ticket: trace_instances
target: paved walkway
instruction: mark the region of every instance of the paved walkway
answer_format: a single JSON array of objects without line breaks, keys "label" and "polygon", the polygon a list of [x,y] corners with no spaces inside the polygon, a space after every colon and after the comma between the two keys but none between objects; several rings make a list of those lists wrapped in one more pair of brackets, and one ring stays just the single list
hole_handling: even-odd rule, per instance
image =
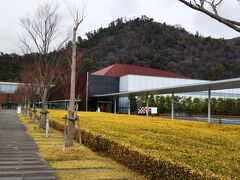
[{"label": "paved walkway", "polygon": [[[211,117],[211,122],[222,124],[229,124],[240,125],[240,118],[217,118]],[[175,116],[174,119],[181,120],[197,121],[202,122],[208,122],[208,118],[206,117],[195,117],[193,116],[194,117],[187,116],[189,117],[185,116],[183,117],[179,116]],[[165,118],[169,119],[171,117],[167,116],[160,116],[158,117]]]},{"label": "paved walkway", "polygon": [[[231,124],[240,125],[240,119],[228,118],[213,118],[212,116],[211,121],[212,122],[222,124]],[[197,121],[208,122],[208,118],[206,117],[176,117],[176,119],[181,120],[186,120]]]},{"label": "paved walkway", "polygon": [[53,174],[53,171],[49,169],[48,165],[47,165],[46,161],[41,160],[38,154],[38,149],[32,139],[27,135],[25,127],[20,122],[17,117],[15,112],[10,110],[0,110],[0,179],[3,180],[22,180],[22,179],[26,180],[30,179],[34,180],[47,179],[51,180],[56,179]]}]

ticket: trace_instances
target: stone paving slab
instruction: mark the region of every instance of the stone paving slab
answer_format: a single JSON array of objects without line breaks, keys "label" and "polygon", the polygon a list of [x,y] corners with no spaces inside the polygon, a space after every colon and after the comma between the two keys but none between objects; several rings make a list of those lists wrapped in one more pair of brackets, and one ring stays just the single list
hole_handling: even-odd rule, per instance
[{"label": "stone paving slab", "polygon": [[42,160],[41,159],[38,154],[38,149],[36,145],[26,132],[25,126],[21,123],[17,117],[15,112],[10,110],[0,110],[0,180],[29,180],[38,180],[42,179],[47,180],[55,180],[53,172],[48,166],[46,161]]},{"label": "stone paving slab", "polygon": [[0,167],[0,171],[4,171],[17,170],[28,170],[43,169],[48,169],[48,166],[46,165],[21,165],[15,164],[17,165],[10,165],[2,166]]}]

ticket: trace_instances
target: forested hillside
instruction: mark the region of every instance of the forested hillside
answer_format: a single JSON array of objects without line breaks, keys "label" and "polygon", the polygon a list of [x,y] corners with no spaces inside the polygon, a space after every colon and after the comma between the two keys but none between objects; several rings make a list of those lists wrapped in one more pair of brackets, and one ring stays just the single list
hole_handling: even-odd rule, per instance
[{"label": "forested hillside", "polygon": [[12,55],[0,53],[0,81],[10,82],[14,82],[19,81],[19,76],[20,66],[22,63],[21,57],[15,54],[10,54]]},{"label": "forested hillside", "polygon": [[[131,64],[171,71],[191,76],[193,78],[214,80],[219,79],[231,78],[240,76],[240,43],[239,38],[231,40],[217,39],[213,39],[210,37],[201,37],[198,32],[194,35],[189,33],[180,26],[170,26],[156,22],[152,19],[143,16],[132,20],[124,20],[121,18],[111,22],[107,28],[101,28],[92,32],[87,33],[87,39],[78,38],[78,51],[83,53],[83,60],[82,71],[94,71],[103,67],[116,63],[120,63]],[[19,66],[15,64],[16,60],[7,61],[3,59],[3,56],[0,56],[0,69],[1,67],[0,81],[6,80],[6,75],[16,73],[15,77],[9,76],[9,79],[17,79]],[[2,71],[2,63],[4,66],[4,71]],[[15,72],[11,72],[14,68]]]},{"label": "forested hillside", "polygon": [[98,30],[87,34],[88,40],[83,41],[79,38],[79,46],[84,49],[84,54],[93,58],[94,62],[94,69],[100,68],[115,63],[121,63],[132,64],[172,71],[188,75],[194,78],[205,79],[219,79],[236,77],[240,76],[239,66],[240,58],[240,43],[239,41],[219,39],[213,39],[209,37],[203,38],[197,33],[194,35],[190,34],[185,30],[179,26],[174,27],[152,21],[154,20],[144,16],[142,17],[127,21],[123,21],[123,19],[119,19],[111,23],[108,28],[101,28]]}]

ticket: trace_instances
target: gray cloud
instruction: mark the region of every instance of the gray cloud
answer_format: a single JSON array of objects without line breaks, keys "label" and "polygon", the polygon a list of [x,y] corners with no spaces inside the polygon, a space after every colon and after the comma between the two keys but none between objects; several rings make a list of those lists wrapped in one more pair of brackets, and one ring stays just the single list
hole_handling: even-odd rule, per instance
[{"label": "gray cloud", "polygon": [[[103,1],[95,0],[85,0],[86,6],[86,16],[84,21],[79,30],[79,35],[83,36],[87,32],[100,28],[101,26],[105,27],[112,21],[119,17],[133,18],[142,15],[146,15],[154,19],[159,22],[165,22],[172,25],[180,24],[188,31],[194,33],[197,31],[205,36],[211,36],[217,38],[230,38],[239,36],[239,33],[236,32],[203,14],[195,11],[185,6],[177,0],[101,0]],[[38,5],[45,0],[0,0],[1,5],[0,8],[0,20],[1,24],[0,33],[0,50],[6,53],[19,52],[18,42],[18,38],[17,34],[21,34],[22,32],[19,22],[19,18],[27,14],[27,12],[32,12]],[[240,20],[240,5],[236,4],[236,0],[231,0],[224,3],[220,9],[220,12],[225,16],[239,20]],[[67,27],[62,29],[65,31],[66,29],[71,29],[72,19],[64,5],[62,5],[60,10],[63,16],[63,24]],[[65,0],[65,2],[79,5],[80,0]]]},{"label": "gray cloud", "polygon": [[138,3],[141,3],[142,0],[130,0],[132,1],[126,0],[120,0],[118,1],[111,1],[111,11],[110,9],[111,14],[115,17],[121,17],[127,14],[128,14],[128,16],[134,15],[140,11],[140,8]]}]

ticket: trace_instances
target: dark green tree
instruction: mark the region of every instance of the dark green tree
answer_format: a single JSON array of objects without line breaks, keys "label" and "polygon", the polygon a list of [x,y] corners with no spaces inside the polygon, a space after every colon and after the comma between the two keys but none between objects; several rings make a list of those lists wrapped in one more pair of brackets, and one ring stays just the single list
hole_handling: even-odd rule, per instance
[{"label": "dark green tree", "polygon": [[81,69],[81,71],[86,72],[90,72],[94,69],[95,63],[94,59],[92,58],[83,58]]},{"label": "dark green tree", "polygon": [[131,107],[130,105],[131,112],[136,113],[137,113],[138,108],[138,104],[136,96],[130,96],[130,103]]},{"label": "dark green tree", "polygon": [[156,105],[158,109],[158,113],[161,114],[166,112],[165,107],[165,97],[163,96],[156,96]]}]

